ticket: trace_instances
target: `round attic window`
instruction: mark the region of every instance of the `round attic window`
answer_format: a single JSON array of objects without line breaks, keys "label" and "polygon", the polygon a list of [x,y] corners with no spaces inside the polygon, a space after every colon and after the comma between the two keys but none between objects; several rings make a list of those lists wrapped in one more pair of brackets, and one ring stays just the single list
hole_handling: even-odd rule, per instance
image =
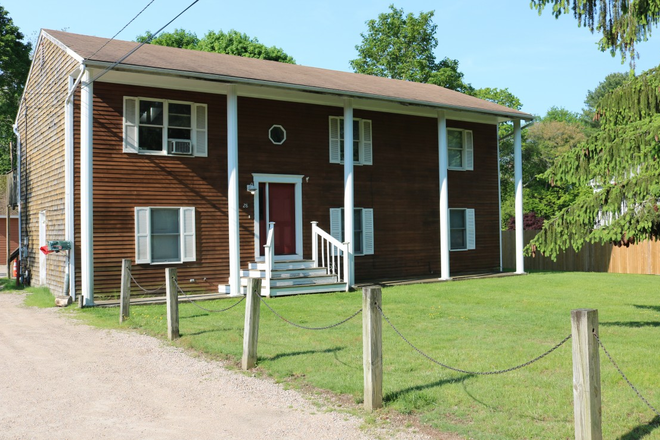
[{"label": "round attic window", "polygon": [[281,145],[285,142],[286,138],[286,132],[284,128],[280,125],[273,125],[269,130],[269,138],[273,144]]}]

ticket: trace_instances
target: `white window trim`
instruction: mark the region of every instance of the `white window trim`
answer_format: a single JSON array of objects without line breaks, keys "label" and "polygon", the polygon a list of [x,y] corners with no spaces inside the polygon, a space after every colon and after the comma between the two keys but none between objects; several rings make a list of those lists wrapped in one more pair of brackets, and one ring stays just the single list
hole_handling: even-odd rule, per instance
[{"label": "white window trim", "polygon": [[[358,122],[359,130],[359,143],[358,154],[359,160],[354,162],[355,166],[373,165],[373,144],[372,121],[367,119],[354,118],[354,121]],[[340,135],[340,125],[344,118],[335,116],[329,116],[329,147],[330,163],[345,164],[341,158]]]},{"label": "white window trim", "polygon": [[[449,247],[451,252],[456,252],[467,251],[476,249],[476,237],[475,214],[475,209],[457,208],[453,208],[448,211],[463,211],[465,216],[466,234],[466,248],[457,249],[451,248],[451,224],[449,224]],[[450,222],[451,215],[447,216]]]},{"label": "white window trim", "polygon": [[[355,256],[374,255],[374,231],[373,208],[365,208],[355,207],[354,210],[359,210],[362,217],[362,227],[363,249],[363,253],[354,253]],[[330,208],[330,233],[333,237],[342,242],[345,241],[341,234],[343,221],[344,221],[343,208]]]},{"label": "white window trim", "polygon": [[[135,258],[136,264],[162,265],[167,264],[178,264],[196,261],[196,216],[194,207],[160,206],[151,206],[149,207],[135,207]],[[179,209],[179,231],[180,261],[152,262],[151,247],[151,211],[154,209]],[[144,216],[144,229],[140,225],[140,216]],[[189,220],[186,219],[186,214],[189,214]],[[189,246],[187,246],[186,239],[188,239]],[[141,250],[141,246],[147,247]]]},{"label": "white window trim", "polygon": [[[181,157],[208,157],[208,108],[207,104],[176,100],[167,100],[163,99],[146,97],[124,96],[124,102],[122,120],[123,118],[123,152],[144,155],[170,156]],[[139,144],[139,105],[142,100],[146,101],[163,102],[163,134],[162,149],[158,151],[140,149]],[[191,106],[191,141],[193,154],[187,155],[173,154],[168,151],[168,137],[167,137],[169,117],[169,104],[185,104]],[[127,111],[129,106],[133,106],[133,115],[135,115],[135,121],[131,121],[127,119]],[[203,112],[203,121],[198,121],[197,115],[200,110]]]},{"label": "white window trim", "polygon": [[462,132],[462,136],[463,140],[462,145],[462,167],[454,167],[448,166],[448,170],[457,171],[472,171],[474,168],[474,156],[473,133],[471,130],[448,128],[447,131],[455,131]]}]

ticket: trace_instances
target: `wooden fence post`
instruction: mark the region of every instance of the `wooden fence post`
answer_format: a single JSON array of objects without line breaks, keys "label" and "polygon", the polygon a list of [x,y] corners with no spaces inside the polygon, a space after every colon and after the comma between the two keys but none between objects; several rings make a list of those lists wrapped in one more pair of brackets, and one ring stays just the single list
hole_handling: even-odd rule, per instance
[{"label": "wooden fence post", "polygon": [[572,333],[573,379],[575,428],[575,440],[602,440],[601,414],[601,389],[599,351],[599,347],[593,333],[598,333],[598,311],[593,309],[579,309],[571,311]]},{"label": "wooden fence post", "polygon": [[123,259],[122,262],[121,283],[120,300],[120,311],[119,322],[121,323],[125,321],[130,315],[130,293],[131,295],[130,287],[131,265],[131,259]]},{"label": "wooden fence post", "polygon": [[242,370],[248,370],[256,366],[260,308],[261,282],[261,278],[249,278],[248,283],[246,297],[246,309],[244,327],[244,340],[243,345]]},{"label": "wooden fence post", "polygon": [[378,308],[381,304],[382,293],[380,287],[375,286],[363,287],[363,306],[362,310],[363,318],[363,358],[364,380],[364,406],[367,411],[372,411],[382,407],[382,387],[383,371],[382,348],[382,319],[380,311]]},{"label": "wooden fence post", "polygon": [[166,280],[166,290],[167,312],[168,334],[169,341],[179,338],[179,320],[178,301],[177,278],[177,268],[165,268]]}]

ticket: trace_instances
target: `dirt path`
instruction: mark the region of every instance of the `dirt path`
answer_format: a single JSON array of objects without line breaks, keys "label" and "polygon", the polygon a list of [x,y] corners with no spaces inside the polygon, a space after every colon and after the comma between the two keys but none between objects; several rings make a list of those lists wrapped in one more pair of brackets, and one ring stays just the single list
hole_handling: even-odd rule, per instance
[{"label": "dirt path", "polygon": [[377,438],[422,439],[428,437],[408,431],[360,430],[361,420],[346,414],[317,407],[294,391],[286,390],[271,382],[224,369],[220,363],[191,357],[181,350],[149,337],[130,332],[100,330],[79,323],[62,315],[55,309],[36,309],[23,306],[23,294],[1,293],[0,299],[0,439],[251,439],[370,439]]}]

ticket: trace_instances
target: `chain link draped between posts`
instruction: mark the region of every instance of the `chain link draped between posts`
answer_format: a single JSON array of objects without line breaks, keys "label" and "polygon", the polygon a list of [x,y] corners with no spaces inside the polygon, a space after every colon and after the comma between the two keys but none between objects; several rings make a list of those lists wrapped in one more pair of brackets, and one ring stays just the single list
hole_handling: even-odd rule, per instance
[{"label": "chain link draped between posts", "polygon": [[129,274],[131,279],[137,286],[140,289],[145,293],[150,294],[159,293],[163,292],[165,287],[165,283],[164,283],[159,287],[155,289],[151,290],[146,289],[140,285],[137,281],[133,276],[131,271],[129,271]]},{"label": "chain link draped between posts", "polygon": [[571,338],[570,334],[560,342],[549,350],[531,360],[519,365],[507,369],[483,372],[471,371],[453,367],[442,363],[433,358],[422,351],[414,345],[395,327],[384,313],[378,304],[378,309],[385,320],[392,328],[407,344],[421,355],[430,361],[444,368],[461,373],[473,375],[493,375],[506,373],[526,367],[547,356],[561,346]]},{"label": "chain link draped between posts", "polygon": [[603,344],[596,332],[592,333],[596,339],[598,343],[605,353],[610,361],[619,373],[631,388],[644,403],[658,416],[660,416],[660,412],[648,402],[648,400],[643,396],[641,394],[634,385],[633,385],[614,360]]},{"label": "chain link draped between posts", "polygon": [[275,311],[263,298],[264,297],[259,296],[262,303],[274,314],[282,320],[287,323],[293,326],[301,329],[310,330],[324,330],[336,327],[345,323],[352,319],[362,312],[362,308],[349,317],[337,323],[330,325],[322,327],[309,327],[303,326],[299,324],[294,323],[288,320]]},{"label": "chain link draped between posts", "polygon": [[216,310],[206,308],[198,304],[186,294],[183,290],[178,284],[175,280],[175,284],[177,289],[185,299],[187,301],[198,308],[204,311],[212,313],[220,313],[225,312],[235,307],[243,301],[246,297],[242,297],[242,298],[232,305],[224,309]]}]

